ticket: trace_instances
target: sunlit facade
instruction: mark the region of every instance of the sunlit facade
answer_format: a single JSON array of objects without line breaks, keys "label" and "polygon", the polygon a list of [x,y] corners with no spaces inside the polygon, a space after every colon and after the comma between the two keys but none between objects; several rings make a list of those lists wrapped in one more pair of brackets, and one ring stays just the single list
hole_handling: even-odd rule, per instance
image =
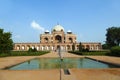
[{"label": "sunlit facade", "polygon": [[[38,43],[15,43],[14,46],[14,50],[17,51],[25,51],[29,50],[29,48],[35,49],[33,48],[35,48],[39,51],[46,51],[44,50],[55,51],[59,49],[57,48],[62,48],[60,49],[67,51],[72,50],[72,46],[74,43],[75,47],[75,50],[78,50],[79,48],[79,42],[77,42],[77,36],[70,31],[72,30],[68,30],[65,34],[64,28],[60,25],[59,24],[55,26],[54,26],[51,32],[51,33],[47,30],[43,33],[45,34],[40,34],[40,42]],[[82,47],[86,49],[86,48],[90,50],[101,50],[102,48],[101,43],[95,42],[82,42]]]}]

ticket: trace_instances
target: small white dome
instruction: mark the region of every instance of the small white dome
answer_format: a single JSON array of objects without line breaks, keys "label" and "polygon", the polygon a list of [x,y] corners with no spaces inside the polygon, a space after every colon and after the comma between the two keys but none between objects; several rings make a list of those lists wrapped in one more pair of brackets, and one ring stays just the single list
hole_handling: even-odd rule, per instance
[{"label": "small white dome", "polygon": [[49,32],[49,30],[45,30],[45,32]]},{"label": "small white dome", "polygon": [[52,31],[56,30],[54,31],[64,31],[64,29],[61,25],[57,24],[59,25],[54,26],[52,30]]},{"label": "small white dome", "polygon": [[66,31],[69,32],[73,32],[70,30]]}]

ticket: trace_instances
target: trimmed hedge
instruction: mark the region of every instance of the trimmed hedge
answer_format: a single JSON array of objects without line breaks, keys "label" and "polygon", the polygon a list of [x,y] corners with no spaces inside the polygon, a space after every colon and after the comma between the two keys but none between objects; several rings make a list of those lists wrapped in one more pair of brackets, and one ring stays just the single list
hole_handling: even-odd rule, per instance
[{"label": "trimmed hedge", "polygon": [[100,56],[104,55],[107,55],[108,53],[109,52],[101,51],[97,51],[93,52],[83,52],[83,55],[102,55]]},{"label": "trimmed hedge", "polygon": [[69,53],[71,53],[79,55],[107,55],[109,51],[93,51],[85,52],[73,51],[69,51]]},{"label": "trimmed hedge", "polygon": [[2,54],[1,52],[0,57],[5,57],[9,56],[9,54],[3,53]]},{"label": "trimmed hedge", "polygon": [[67,52],[71,53],[79,55],[82,55],[82,52],[76,51],[69,51]]},{"label": "trimmed hedge", "polygon": [[0,54],[0,58],[1,57],[14,56],[37,56],[42,55],[50,52],[48,51],[39,51],[35,52],[23,51],[11,51],[11,53],[6,53],[8,54],[4,53]]},{"label": "trimmed hedge", "polygon": [[116,47],[112,47],[110,51],[111,51],[109,54],[109,55],[116,56],[120,57],[120,46],[114,46]]},{"label": "trimmed hedge", "polygon": [[37,49],[35,47],[34,49],[30,48],[29,48],[28,52],[37,52]]}]

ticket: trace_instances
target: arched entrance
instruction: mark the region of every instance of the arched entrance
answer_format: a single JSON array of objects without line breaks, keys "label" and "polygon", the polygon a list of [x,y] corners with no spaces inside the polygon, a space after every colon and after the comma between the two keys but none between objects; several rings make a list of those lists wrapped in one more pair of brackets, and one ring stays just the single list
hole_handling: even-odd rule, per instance
[{"label": "arched entrance", "polygon": [[72,43],[73,43],[73,39],[71,38],[69,38],[69,42]]},{"label": "arched entrance", "polygon": [[48,37],[44,38],[45,43],[48,43],[48,38],[46,38]]},{"label": "arched entrance", "polygon": [[70,45],[67,45],[67,50],[70,50]]},{"label": "arched entrance", "polygon": [[27,45],[27,50],[29,50],[30,46],[31,45]]},{"label": "arched entrance", "polygon": [[19,50],[20,50],[20,45],[17,45],[16,49]]},{"label": "arched entrance", "polygon": [[60,48],[60,45],[57,45],[57,50],[61,49]]},{"label": "arched entrance", "polygon": [[90,46],[88,45],[86,45],[86,49],[90,49]]},{"label": "arched entrance", "polygon": [[25,46],[23,44],[21,48],[23,50],[25,50]]},{"label": "arched entrance", "polygon": [[58,36],[55,36],[55,42],[57,43],[61,43],[62,41],[62,37],[60,35],[56,35]]}]

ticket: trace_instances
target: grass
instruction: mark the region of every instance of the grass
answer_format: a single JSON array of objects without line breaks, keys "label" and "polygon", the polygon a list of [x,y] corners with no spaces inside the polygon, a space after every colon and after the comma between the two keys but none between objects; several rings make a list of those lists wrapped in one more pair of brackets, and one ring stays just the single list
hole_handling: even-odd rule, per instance
[{"label": "grass", "polygon": [[1,57],[14,56],[39,56],[50,52],[48,51],[38,51],[34,52],[22,51],[12,51],[9,53],[1,53],[0,56]]}]

